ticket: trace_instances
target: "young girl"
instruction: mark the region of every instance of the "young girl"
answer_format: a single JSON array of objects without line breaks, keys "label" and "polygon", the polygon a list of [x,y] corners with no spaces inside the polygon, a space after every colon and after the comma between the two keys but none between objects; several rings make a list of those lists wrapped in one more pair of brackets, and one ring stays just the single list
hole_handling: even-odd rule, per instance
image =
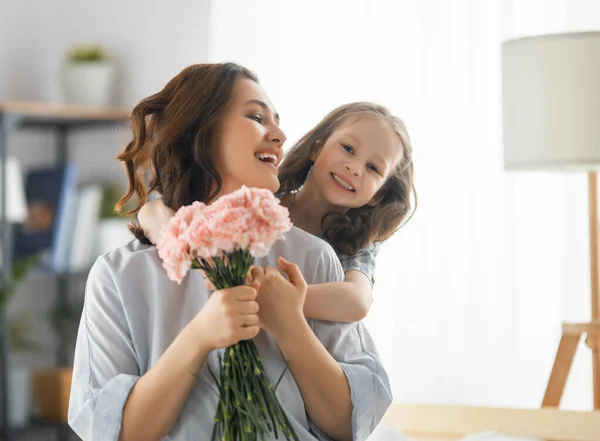
[{"label": "young girl", "polygon": [[[384,107],[373,103],[358,102],[344,105],[334,110],[297,142],[287,155],[277,174],[281,183],[278,195],[289,209],[294,225],[328,241],[337,252],[345,272],[345,282],[309,285],[304,308],[305,316],[324,320],[350,322],[361,320],[368,313],[372,300],[372,287],[376,256],[379,250],[379,243],[387,239],[407,220],[411,210],[411,194],[414,194],[413,179],[412,146],[404,124]],[[147,237],[155,243],[160,237],[160,229],[174,213],[159,198],[146,204],[139,213],[139,222]],[[260,120],[263,116],[259,113],[255,116]]]},{"label": "young girl", "polygon": [[[343,281],[343,271],[332,248],[324,241],[294,226],[283,241],[276,242],[267,256],[255,263],[268,269],[256,277],[261,283],[209,292],[199,271],[191,271],[180,285],[168,280],[156,249],[136,240],[98,258],[91,269],[86,286],[85,301],[76,344],[68,422],[82,440],[130,441],[168,439],[174,441],[210,440],[218,399],[209,369],[218,373],[223,349],[244,339],[252,339],[258,347],[266,373],[273,383],[285,371],[276,394],[300,440],[350,439],[365,440],[379,422],[391,402],[389,382],[368,332],[361,323],[348,324],[306,320],[302,311],[307,284]],[[282,155],[281,148],[285,138],[272,105],[252,73],[237,65],[228,63],[190,66],[170,81],[162,91],[143,100],[133,110],[131,122],[134,137],[120,157],[126,166],[130,188],[121,203],[136,195],[139,207],[150,191],[158,190],[166,204],[175,210],[196,200],[207,203],[244,185],[275,191],[279,186],[276,167]],[[274,267],[280,266],[289,278],[289,282]]]}]

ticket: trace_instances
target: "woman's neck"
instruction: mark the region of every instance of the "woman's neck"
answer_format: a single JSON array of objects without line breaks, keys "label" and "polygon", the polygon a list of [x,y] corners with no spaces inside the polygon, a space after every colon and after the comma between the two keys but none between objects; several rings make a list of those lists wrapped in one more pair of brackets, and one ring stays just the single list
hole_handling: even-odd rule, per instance
[{"label": "woman's neck", "polygon": [[320,236],[323,232],[321,225],[322,219],[326,212],[335,211],[344,211],[328,203],[314,183],[313,179],[309,176],[301,190],[294,195],[286,195],[282,202],[289,209],[291,219],[294,225],[314,235]]}]

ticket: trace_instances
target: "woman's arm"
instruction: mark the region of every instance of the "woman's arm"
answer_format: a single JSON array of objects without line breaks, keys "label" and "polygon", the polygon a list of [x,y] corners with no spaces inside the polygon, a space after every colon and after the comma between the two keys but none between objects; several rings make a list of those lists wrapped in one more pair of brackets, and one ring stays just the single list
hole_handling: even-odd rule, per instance
[{"label": "woman's arm", "polygon": [[137,381],[128,398],[124,408],[122,426],[118,441],[141,440],[163,440],[179,416],[188,396],[195,385],[197,380],[194,374],[199,372],[211,350],[206,342],[202,342],[198,336],[202,335],[197,328],[197,323],[192,322],[183,330],[151,369]]},{"label": "woman's arm", "polygon": [[[364,441],[368,439],[383,417],[393,400],[389,379],[373,341],[368,331],[362,322],[352,323],[342,323],[319,321],[312,322],[312,330],[320,342],[336,361],[343,371],[350,387],[352,408],[350,425],[353,441]],[[314,425],[313,429],[317,435],[322,431],[331,436],[324,425],[309,414]],[[327,437],[317,437],[321,440],[327,440]]]},{"label": "woman's arm", "polygon": [[[280,347],[303,397],[312,430],[320,441],[333,439],[360,441],[366,440],[376,427],[391,403],[392,397],[388,376],[380,361],[376,348],[368,332],[362,323],[344,323],[315,320],[309,320],[313,332],[308,333],[306,321],[301,313],[303,294],[299,283],[291,284],[272,269],[269,274],[276,283],[269,288],[267,284],[261,285],[257,299],[260,306],[259,316],[264,324],[268,322],[267,330],[271,333]],[[317,257],[312,255],[304,261],[308,263],[303,269],[310,278],[310,283],[315,284],[344,280],[344,274],[337,256],[330,250]],[[308,251],[303,248],[299,254],[305,257]],[[296,291],[286,289],[290,285],[296,287]],[[340,368],[344,375],[340,375]]]},{"label": "woman's arm", "polygon": [[290,322],[285,333],[281,334],[276,340],[292,374],[299,388],[308,414],[316,426],[336,441],[353,440],[351,419],[353,406],[349,384],[342,368],[317,338],[306,321],[301,315]]},{"label": "woman's arm", "polygon": [[253,268],[253,279],[260,282],[258,301],[260,308],[259,315],[263,326],[275,339],[300,390],[308,415],[317,426],[331,437],[339,441],[352,440],[352,427],[351,423],[352,407],[349,384],[341,367],[325,348],[312,331],[305,318],[302,309],[307,287],[298,267],[280,258],[279,263],[281,268],[288,276],[289,282],[275,268]]},{"label": "woman's arm", "polygon": [[334,282],[312,285],[308,286],[307,293],[304,305],[304,314],[308,317],[322,320],[340,322],[354,322],[359,321],[366,317],[372,302],[372,286],[367,276],[362,272],[355,270],[351,270],[346,273],[346,277],[344,282]]},{"label": "woman's arm", "polygon": [[197,316],[186,326],[153,367],[136,383],[125,406],[120,441],[155,440],[160,441],[166,436],[178,418],[189,395],[197,380],[197,375],[212,350],[227,347],[240,341],[253,338],[259,331],[256,299],[256,290],[252,287],[242,286],[214,292]]},{"label": "woman's arm", "polygon": [[162,198],[158,198],[144,204],[138,213],[138,221],[145,235],[153,244],[157,244],[161,238],[162,227],[167,224],[175,212],[164,204]]},{"label": "woman's arm", "polygon": [[141,440],[162,440],[174,425],[189,394],[196,383],[194,375],[199,372],[210,351],[217,347],[225,347],[237,341],[254,337],[259,332],[255,289],[247,286],[215,292],[195,317],[181,332],[153,367],[142,376],[119,293],[106,262],[101,257],[91,270],[86,289],[85,305],[79,330],[74,363],[74,370],[69,411],[69,423],[83,440],[98,439],[114,441]]}]

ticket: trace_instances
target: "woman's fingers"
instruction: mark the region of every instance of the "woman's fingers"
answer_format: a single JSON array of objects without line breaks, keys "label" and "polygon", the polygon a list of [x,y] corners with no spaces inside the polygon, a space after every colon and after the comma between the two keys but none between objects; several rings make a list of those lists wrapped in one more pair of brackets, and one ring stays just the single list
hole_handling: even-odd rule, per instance
[{"label": "woman's fingers", "polygon": [[209,290],[214,291],[216,290],[214,286],[211,281],[207,278],[205,278],[204,281],[204,286]]},{"label": "woman's fingers", "polygon": [[240,314],[244,315],[253,314],[257,314],[259,310],[259,306],[257,302],[255,301],[242,301],[244,302],[239,302],[238,310]]},{"label": "woman's fingers", "polygon": [[235,295],[235,300],[240,301],[252,301],[256,299],[257,293],[257,288],[254,286],[250,286],[243,285],[223,290],[230,294],[230,293]]},{"label": "woman's fingers", "polygon": [[255,337],[259,333],[260,329],[260,327],[256,325],[251,326],[243,327],[242,327],[239,334],[240,338],[240,340],[249,340]]},{"label": "woman's fingers", "polygon": [[255,314],[250,314],[246,315],[240,315],[239,318],[239,323],[242,328],[250,327],[259,325],[259,319],[257,315]]}]

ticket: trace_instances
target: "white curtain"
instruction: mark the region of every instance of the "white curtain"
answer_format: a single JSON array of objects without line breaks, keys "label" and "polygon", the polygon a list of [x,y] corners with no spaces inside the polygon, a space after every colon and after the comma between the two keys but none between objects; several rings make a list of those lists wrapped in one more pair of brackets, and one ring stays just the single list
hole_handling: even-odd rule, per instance
[{"label": "white curtain", "polygon": [[[220,0],[211,3],[210,61],[237,61],[256,71],[282,117],[282,124],[292,143],[334,107],[356,99],[381,102],[404,119],[412,136],[419,207],[410,223],[385,244],[378,259],[374,305],[367,320],[388,369],[396,401],[530,407],[540,406],[560,334],[560,321],[589,319],[589,264],[587,243],[586,178],[582,175],[504,172],[502,162],[501,89],[501,43],[509,38],[567,30],[567,0],[438,0],[250,1]],[[565,408],[586,409],[591,407],[591,358],[587,349],[579,349],[563,402]]]}]

